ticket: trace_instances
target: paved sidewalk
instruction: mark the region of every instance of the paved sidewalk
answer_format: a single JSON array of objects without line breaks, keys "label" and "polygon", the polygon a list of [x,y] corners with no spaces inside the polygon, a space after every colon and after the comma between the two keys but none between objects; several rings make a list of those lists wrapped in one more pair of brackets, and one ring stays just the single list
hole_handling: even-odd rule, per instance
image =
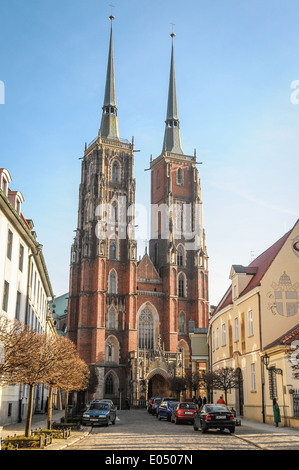
[{"label": "paved sidewalk", "polygon": [[[58,442],[50,445],[45,448],[47,450],[61,450],[68,446],[73,444],[79,440],[80,440],[89,434],[90,430],[89,427],[78,430],[71,430],[71,436],[66,439],[62,439]],[[20,423],[12,424],[3,427],[1,435],[3,440],[4,439],[9,436],[19,435],[23,435],[25,430],[25,419]],[[37,414],[33,415],[31,428],[33,431],[37,429],[45,429],[47,426],[47,414]],[[64,416],[64,410],[62,411],[53,410],[52,417],[52,423],[56,422],[60,422],[62,417]]]},{"label": "paved sidewalk", "polygon": [[[299,436],[299,429],[298,429],[291,427],[284,426],[281,422],[277,428],[274,424],[256,422],[258,421],[248,420],[241,418],[241,427],[244,426],[251,428],[256,431],[268,433],[278,433],[291,434],[295,436]],[[236,427],[236,430],[238,430],[238,427]]]}]

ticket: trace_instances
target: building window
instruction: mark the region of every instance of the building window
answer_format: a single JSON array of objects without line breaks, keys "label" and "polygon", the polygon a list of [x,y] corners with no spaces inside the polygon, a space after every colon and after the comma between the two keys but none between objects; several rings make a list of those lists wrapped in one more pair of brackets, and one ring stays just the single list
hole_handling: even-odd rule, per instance
[{"label": "building window", "polygon": [[234,336],[235,336],[234,340],[237,341],[239,340],[239,324],[238,317],[235,317],[234,322]]},{"label": "building window", "polygon": [[108,283],[108,292],[112,294],[116,294],[117,292],[117,275],[115,271],[113,270],[111,270],[109,274]]},{"label": "building window", "polygon": [[112,182],[118,182],[119,180],[119,166],[117,162],[114,162],[112,166]]},{"label": "building window", "polygon": [[219,347],[219,328],[216,328],[216,342],[215,346],[217,350]]},{"label": "building window", "polygon": [[251,309],[248,313],[248,336],[253,336],[254,333],[253,328],[253,312]]},{"label": "building window", "polygon": [[184,312],[180,312],[179,317],[179,333],[185,333],[185,316]]},{"label": "building window", "polygon": [[113,379],[112,374],[110,374],[106,377],[105,384],[105,395],[113,395],[114,393],[114,383]]},{"label": "building window", "polygon": [[140,314],[138,324],[138,344],[140,349],[152,350],[154,346],[154,323],[153,316],[150,310],[146,306]]},{"label": "building window", "polygon": [[250,367],[251,373],[251,391],[256,391],[256,374],[255,363],[251,363]]},{"label": "building window", "polygon": [[22,273],[23,270],[24,256],[24,249],[23,245],[20,244],[19,253],[19,269]]},{"label": "building window", "polygon": [[184,275],[181,273],[180,272],[178,279],[178,296],[181,297],[185,297],[185,282]]},{"label": "building window", "polygon": [[8,311],[8,307],[9,289],[9,284],[6,280],[4,283],[3,299],[2,308],[6,313]]},{"label": "building window", "polygon": [[108,312],[108,329],[115,329],[115,308],[112,306],[111,306]]},{"label": "building window", "polygon": [[18,290],[17,292],[16,307],[16,319],[19,320],[20,320],[21,300],[21,294]]},{"label": "building window", "polygon": [[113,223],[116,223],[118,219],[118,215],[117,204],[116,202],[113,202],[111,208],[111,219]]},{"label": "building window", "polygon": [[184,262],[184,254],[182,246],[179,246],[177,249],[177,265],[179,266],[183,266]]},{"label": "building window", "polygon": [[221,332],[222,346],[225,346],[226,344],[226,325],[227,324],[223,323],[221,328]]},{"label": "building window", "polygon": [[116,258],[116,242],[115,240],[111,240],[109,246],[109,259],[111,260],[115,260]]},{"label": "building window", "polygon": [[8,230],[8,234],[7,251],[7,258],[11,260],[12,254],[12,248],[13,238],[13,234],[11,230]]},{"label": "building window", "polygon": [[177,173],[177,185],[183,185],[183,172],[181,168],[178,168]]},{"label": "building window", "polygon": [[156,185],[157,189],[160,188],[160,173],[158,169],[157,174]]}]

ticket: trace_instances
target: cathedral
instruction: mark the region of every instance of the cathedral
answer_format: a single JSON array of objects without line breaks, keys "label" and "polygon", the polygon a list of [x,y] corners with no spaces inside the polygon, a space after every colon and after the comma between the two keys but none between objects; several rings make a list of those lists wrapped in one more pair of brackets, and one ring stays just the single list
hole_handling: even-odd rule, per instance
[{"label": "cathedral", "polygon": [[113,16],[110,16],[111,23],[108,62],[101,121],[98,135],[85,149],[82,159],[81,178],[79,189],[78,220],[75,238],[71,250],[70,283],[67,326],[68,336],[76,345],[80,356],[96,370],[98,381],[95,398],[110,398],[121,408],[127,399],[132,406],[139,406],[152,396],[166,396],[170,393],[169,378],[184,376],[187,371],[196,371],[202,364],[192,361],[189,332],[191,328],[207,328],[209,319],[208,288],[208,259],[202,219],[201,191],[196,152],[191,156],[185,155],[182,149],[177,103],[174,58],[174,34],[172,34],[169,86],[164,138],[161,154],[150,160],[151,186],[151,234],[148,246],[143,257],[137,260],[137,243],[135,237],[135,215],[134,140],[120,139],[116,95],[113,44]]}]

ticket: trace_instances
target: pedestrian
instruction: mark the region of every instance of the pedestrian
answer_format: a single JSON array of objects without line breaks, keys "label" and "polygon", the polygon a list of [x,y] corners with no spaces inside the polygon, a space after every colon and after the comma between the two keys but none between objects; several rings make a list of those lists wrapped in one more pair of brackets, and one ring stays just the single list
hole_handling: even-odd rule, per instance
[{"label": "pedestrian", "polygon": [[203,400],[203,404],[204,406],[207,402],[207,399],[204,395]]},{"label": "pedestrian", "polygon": [[200,395],[199,396],[197,402],[199,409],[201,408],[203,400],[202,399]]},{"label": "pedestrian", "polygon": [[276,399],[274,397],[273,402],[273,408],[274,418],[275,426],[278,427],[278,423],[281,422],[280,411],[279,406]]},{"label": "pedestrian", "polygon": [[218,400],[217,399],[217,404],[225,404],[225,401],[223,400],[223,396],[222,394]]}]

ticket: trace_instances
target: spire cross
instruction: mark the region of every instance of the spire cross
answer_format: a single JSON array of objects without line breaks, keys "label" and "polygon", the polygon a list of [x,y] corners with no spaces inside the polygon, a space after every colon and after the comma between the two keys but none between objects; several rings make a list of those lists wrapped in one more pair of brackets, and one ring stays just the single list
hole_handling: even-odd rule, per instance
[{"label": "spire cross", "polygon": [[173,39],[175,37],[175,33],[173,31],[175,24],[174,23],[170,23],[172,26],[172,33],[170,35]]},{"label": "spire cross", "polygon": [[111,16],[110,14],[109,18],[111,21],[112,23],[112,19],[113,21],[115,17],[114,17],[112,13],[113,13],[113,8],[114,8],[116,7],[112,4],[109,4],[109,5],[111,8]]}]

